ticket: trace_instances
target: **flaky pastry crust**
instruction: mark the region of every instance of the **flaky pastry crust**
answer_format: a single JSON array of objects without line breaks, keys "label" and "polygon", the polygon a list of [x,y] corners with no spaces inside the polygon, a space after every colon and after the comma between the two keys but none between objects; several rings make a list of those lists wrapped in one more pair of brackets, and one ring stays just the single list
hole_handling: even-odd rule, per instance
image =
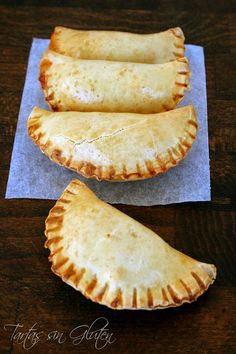
[{"label": "flaky pastry crust", "polygon": [[52,271],[68,284],[80,292],[89,299],[113,309],[143,309],[148,310],[161,309],[180,306],[184,303],[191,303],[204,293],[213,282],[216,276],[216,269],[214,265],[197,261],[179,252],[170,246],[155,233],[120,211],[98,199],[86,185],[77,180],[73,180],[67,187],[47,217],[45,234],[47,238],[45,245],[50,251],[49,259],[52,263]]},{"label": "flaky pastry crust", "polygon": [[53,161],[77,172],[88,178],[92,177],[98,180],[119,181],[139,180],[153,177],[175,166],[183,159],[195,140],[198,126],[196,114],[193,106],[185,106],[185,107],[163,113],[146,115],[142,114],[122,113],[87,112],[49,112],[36,107],[32,111],[28,120],[28,131],[35,144]]},{"label": "flaky pastry crust", "polygon": [[40,66],[40,82],[47,102],[54,111],[91,111],[114,112],[154,113],[167,111],[176,107],[179,102],[183,99],[186,90],[189,89],[189,78],[190,74],[188,60],[184,57],[165,64],[146,64],[108,61],[102,60],[85,60],[75,59],[49,50],[44,53]]},{"label": "flaky pastry crust", "polygon": [[61,54],[73,57],[79,59],[106,60],[128,62],[161,64],[183,57],[185,52],[184,41],[185,40],[183,32],[180,27],[172,28],[164,32],[149,34],[137,34],[125,32],[109,31],[85,31],[72,29],[59,26],[55,28],[51,38],[49,48]]}]

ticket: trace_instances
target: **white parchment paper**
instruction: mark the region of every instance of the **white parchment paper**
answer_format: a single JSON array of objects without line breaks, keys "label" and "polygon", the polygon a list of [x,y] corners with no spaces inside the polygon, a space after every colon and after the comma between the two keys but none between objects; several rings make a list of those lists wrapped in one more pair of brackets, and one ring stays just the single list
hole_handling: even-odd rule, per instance
[{"label": "white parchment paper", "polygon": [[192,73],[191,82],[191,91],[187,93],[180,106],[192,104],[196,108],[199,124],[199,129],[197,138],[187,156],[181,163],[164,174],[148,180],[121,183],[117,182],[100,182],[83,178],[78,174],[55,164],[51,161],[36,147],[27,133],[27,119],[32,109],[36,105],[42,108],[49,109],[45,101],[38,81],[39,71],[39,63],[43,53],[50,41],[42,39],[33,39],[20,109],[11,162],[6,194],[6,198],[24,198],[57,199],[70,181],[74,178],[78,178],[85,182],[101,199],[110,203],[119,203],[148,206],[152,205],[176,203],[191,201],[210,201],[210,182],[208,136],[207,115],[206,86],[204,56],[203,48],[199,46],[187,45],[186,55],[189,60]]}]

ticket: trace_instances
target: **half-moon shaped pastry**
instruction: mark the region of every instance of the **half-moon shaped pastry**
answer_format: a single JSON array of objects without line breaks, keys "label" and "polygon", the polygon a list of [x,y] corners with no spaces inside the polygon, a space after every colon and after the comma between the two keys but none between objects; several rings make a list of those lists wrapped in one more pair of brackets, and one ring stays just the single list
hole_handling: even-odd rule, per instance
[{"label": "half-moon shaped pastry", "polygon": [[145,179],[155,176],[166,171],[180,162],[185,156],[195,139],[198,125],[195,111],[192,105],[170,111],[157,114],[112,113],[96,112],[51,112],[35,107],[31,113],[28,122],[28,132],[35,143],[50,159],[87,177],[92,177],[99,180],[122,181]]},{"label": "half-moon shaped pastry", "polygon": [[168,62],[184,56],[184,35],[180,27],[170,29],[161,33],[145,34],[137,34],[125,32],[109,31],[86,31],[78,30],[62,27],[55,27],[53,34],[52,34],[49,48],[59,53],[80,59],[106,60],[127,62],[152,63],[158,64]]},{"label": "half-moon shaped pastry", "polygon": [[40,81],[47,101],[53,110],[58,111],[86,111],[119,112],[152,113],[170,110],[174,108],[181,101],[185,94],[185,90],[189,88],[189,67],[187,59],[183,58],[164,64],[147,64],[107,61],[101,60],[81,60],[62,55],[52,51],[46,51],[40,65]]},{"label": "half-moon shaped pastry", "polygon": [[180,306],[184,303],[189,303],[195,300],[209,288],[216,276],[216,269],[214,265],[197,261],[179,252],[170,246],[155,233],[130,217],[98,199],[92,191],[84,184],[77,180],[73,180],[51,210],[47,219],[45,232],[47,239],[45,246],[50,249],[49,259],[52,263],[52,271],[66,282],[91,300],[114,309],[144,309],[149,310]]}]

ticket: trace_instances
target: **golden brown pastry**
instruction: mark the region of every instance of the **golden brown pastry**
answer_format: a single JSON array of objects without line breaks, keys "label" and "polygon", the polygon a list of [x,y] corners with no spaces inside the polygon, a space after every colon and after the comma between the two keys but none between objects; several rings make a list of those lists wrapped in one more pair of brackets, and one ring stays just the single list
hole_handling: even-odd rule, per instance
[{"label": "golden brown pastry", "polygon": [[40,69],[40,77],[41,85],[47,101],[53,110],[58,111],[90,111],[113,112],[154,113],[169,110],[175,108],[178,103],[183,99],[185,92],[189,87],[189,67],[187,59],[183,58],[164,64],[146,64],[108,61],[100,60],[81,60],[62,55],[52,51],[46,51],[41,62]]},{"label": "golden brown pastry", "polygon": [[59,53],[79,59],[108,60],[114,61],[161,64],[184,56],[184,35],[180,27],[170,29],[161,33],[145,34],[137,34],[125,32],[109,31],[86,31],[78,30],[62,27],[55,27],[53,34],[52,34],[49,48]]},{"label": "golden brown pastry", "polygon": [[98,199],[92,191],[84,184],[77,180],[73,180],[51,210],[47,219],[45,233],[47,240],[45,244],[50,250],[49,259],[52,263],[52,271],[66,282],[91,300],[114,309],[143,309],[147,310],[160,309],[179,306],[184,303],[189,303],[196,300],[200,295],[204,293],[213,282],[216,276],[216,269],[214,265],[197,261],[179,252],[170,246],[155,233],[120,211]]},{"label": "golden brown pastry", "polygon": [[164,172],[177,164],[183,159],[195,140],[198,125],[195,111],[192,105],[158,114],[149,114],[89,112],[49,112],[36,107],[32,111],[28,121],[28,132],[35,143],[50,159],[87,177],[91,177],[101,180],[119,181],[138,180],[152,177]]}]

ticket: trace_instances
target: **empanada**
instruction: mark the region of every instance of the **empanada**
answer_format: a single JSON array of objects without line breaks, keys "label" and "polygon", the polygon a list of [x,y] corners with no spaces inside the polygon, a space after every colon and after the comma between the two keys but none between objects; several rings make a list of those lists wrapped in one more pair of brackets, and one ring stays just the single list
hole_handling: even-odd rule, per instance
[{"label": "empanada", "polygon": [[47,219],[45,232],[47,239],[45,246],[50,249],[49,259],[52,263],[52,271],[68,284],[78,290],[89,299],[114,309],[144,309],[148,310],[179,306],[184,303],[189,303],[197,299],[213,282],[216,276],[216,269],[214,265],[199,262],[179,252],[170,246],[155,233],[120,211],[98,199],[92,191],[84,184],[77,180],[73,180],[51,210]]},{"label": "empanada", "polygon": [[123,181],[149,178],[166,171],[180,162],[185,156],[195,139],[198,125],[195,111],[192,105],[158,114],[149,114],[89,112],[49,112],[36,107],[32,111],[28,121],[28,132],[35,143],[50,159],[87,177],[92,177],[100,180]]},{"label": "empanada", "polygon": [[61,27],[55,27],[54,31],[51,37],[50,48],[59,53],[81,59],[106,60],[127,62],[154,63],[158,64],[167,62],[184,56],[184,35],[180,27],[170,29],[161,33],[145,34],[137,34],[125,32],[109,31],[84,31]]},{"label": "empanada", "polygon": [[187,59],[183,58],[164,64],[147,64],[107,61],[101,60],[81,60],[62,55],[52,51],[46,51],[40,65],[40,81],[47,101],[53,110],[58,111],[86,111],[119,112],[152,113],[166,111],[174,108],[181,101],[185,94],[185,90],[189,88],[189,67]]}]

